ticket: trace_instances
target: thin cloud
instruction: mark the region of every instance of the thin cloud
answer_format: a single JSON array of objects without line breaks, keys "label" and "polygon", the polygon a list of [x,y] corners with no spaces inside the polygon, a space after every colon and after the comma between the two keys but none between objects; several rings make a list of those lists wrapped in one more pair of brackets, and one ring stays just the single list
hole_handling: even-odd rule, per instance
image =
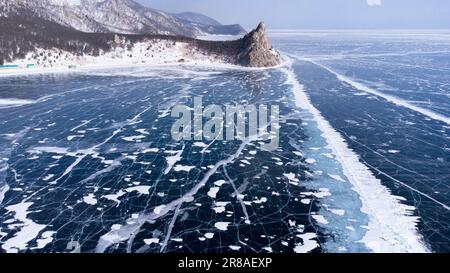
[{"label": "thin cloud", "polygon": [[381,6],[382,4],[382,0],[366,0],[368,5],[371,6]]}]

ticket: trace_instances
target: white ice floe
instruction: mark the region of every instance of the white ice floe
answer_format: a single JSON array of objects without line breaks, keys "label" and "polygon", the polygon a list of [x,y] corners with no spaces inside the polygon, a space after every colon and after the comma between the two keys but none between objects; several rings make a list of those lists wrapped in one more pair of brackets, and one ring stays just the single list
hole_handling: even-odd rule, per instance
[{"label": "white ice floe", "polygon": [[305,196],[313,196],[319,199],[326,197],[331,196],[329,189],[323,188],[322,188],[318,190],[320,191],[314,192],[302,192],[301,194]]},{"label": "white ice floe", "polygon": [[175,164],[183,158],[181,156],[184,150],[184,146],[183,145],[183,149],[178,151],[166,151],[166,153],[174,154],[175,155],[166,157],[167,166],[164,172],[164,174],[168,174],[172,169]]},{"label": "white ice floe", "polygon": [[311,199],[301,199],[300,201],[302,204],[309,205],[311,203]]},{"label": "white ice floe", "polygon": [[309,158],[305,160],[306,163],[311,164],[315,164],[316,162],[316,160],[312,158]]},{"label": "white ice floe", "polygon": [[135,131],[143,135],[149,135],[150,133],[146,130],[148,129],[136,129]]},{"label": "white ice floe", "polygon": [[24,250],[28,248],[28,242],[36,238],[38,234],[47,226],[38,224],[28,218],[29,211],[28,210],[33,203],[29,202],[25,202],[6,207],[6,210],[14,213],[14,219],[21,223],[15,225],[17,231],[15,235],[11,238],[7,240],[3,243],[2,248],[8,253],[16,253],[19,251]]},{"label": "white ice floe", "polygon": [[320,224],[326,225],[329,224],[328,219],[327,221],[323,215],[311,215],[311,216],[314,220]]},{"label": "white ice floe", "polygon": [[35,153],[39,154],[44,153],[51,153],[65,155],[67,154],[68,155],[72,153],[69,153],[67,148],[57,147],[48,147],[42,146],[44,147],[36,147],[29,151],[31,153]]},{"label": "white ice floe", "polygon": [[213,187],[212,189],[211,187],[207,194],[208,196],[212,198],[216,198],[218,191],[219,193],[220,188],[218,187]]},{"label": "white ice floe", "polygon": [[195,166],[189,166],[177,165],[174,167],[174,171],[177,172],[189,172],[193,169],[195,169]]},{"label": "white ice floe", "polygon": [[344,216],[345,214],[345,210],[339,209],[329,209],[329,211],[336,215],[340,216]]},{"label": "white ice floe", "polygon": [[111,230],[118,230],[123,226],[119,224],[115,224],[111,226]]},{"label": "white ice floe", "polygon": [[232,223],[228,222],[216,222],[214,226],[218,229],[224,231],[228,230],[228,226]]},{"label": "white ice floe", "polygon": [[270,253],[274,252],[273,251],[272,247],[263,247],[262,249]]},{"label": "white ice floe", "polygon": [[85,136],[83,135],[70,135],[72,136],[68,136],[67,139],[69,141],[71,141],[76,138],[81,138]]},{"label": "white ice floe", "polygon": [[161,239],[156,238],[152,238],[150,239],[144,239],[144,243],[148,245],[157,244],[159,244],[160,240]]},{"label": "white ice floe", "polygon": [[226,208],[224,207],[217,206],[219,207],[214,207],[213,210],[216,211],[214,212],[218,214],[223,213],[226,211]]},{"label": "white ice floe", "polygon": [[296,176],[296,174],[292,173],[286,173],[282,175],[284,176],[288,179],[291,184],[298,185],[300,181],[299,180]]},{"label": "white ice floe", "polygon": [[229,247],[231,250],[238,251],[242,248],[239,246],[230,245]]},{"label": "white ice floe", "polygon": [[313,240],[316,238],[316,234],[314,233],[306,233],[304,234],[296,235],[303,240],[303,243],[300,243],[295,246],[294,251],[296,253],[307,253],[319,247],[319,246],[316,240]]},{"label": "white ice floe", "polygon": [[215,184],[215,185],[219,187],[220,187],[225,184],[228,183],[224,180],[219,180],[213,183]]},{"label": "white ice floe", "polygon": [[123,137],[122,139],[128,142],[136,142],[141,140],[147,137],[144,135],[137,135],[135,136]]},{"label": "white ice floe", "polygon": [[8,184],[4,184],[4,185],[0,187],[0,203],[1,205],[3,201],[5,196],[6,192],[8,192],[10,188]]},{"label": "white ice floe", "polygon": [[87,196],[83,197],[83,202],[90,205],[96,205],[98,201],[97,200],[95,197],[95,195],[91,193]]},{"label": "white ice floe", "polygon": [[120,204],[120,202],[119,198],[126,194],[126,192],[125,192],[121,190],[120,191],[114,194],[106,195],[105,195],[101,197],[111,201],[116,202],[118,204]]},{"label": "white ice floe", "polygon": [[267,202],[269,200],[265,197],[261,197],[263,198],[256,199],[252,202],[255,204],[262,204]]},{"label": "white ice floe", "polygon": [[208,147],[208,145],[202,142],[195,142],[194,144],[193,142],[193,147],[197,147],[202,148]]},{"label": "white ice floe", "polygon": [[131,187],[124,190],[129,193],[134,192],[138,192],[139,194],[148,195],[151,193],[149,192],[151,187],[149,186],[133,186],[135,187]]},{"label": "white ice floe", "polygon": [[143,149],[142,153],[155,153],[159,152],[159,149],[157,148],[149,148],[144,150]]},{"label": "white ice floe", "polygon": [[[317,124],[333,153],[342,166],[345,175],[353,186],[353,189],[358,193],[362,203],[361,211],[369,216],[368,229],[362,241],[368,248],[375,252],[393,252],[397,253],[402,252],[429,252],[429,251],[417,229],[418,217],[412,216],[415,208],[402,204],[399,197],[393,195],[386,187],[382,185],[380,180],[374,177],[368,167],[361,163],[357,154],[350,149],[345,141],[341,136],[312,104],[303,87],[298,81],[293,69],[285,67],[280,69],[286,74],[287,78],[286,83],[293,87],[295,99],[297,106],[310,112],[313,116]],[[303,250],[303,246],[296,246],[296,250]]]},{"label": "white ice floe", "polygon": [[37,244],[37,245],[36,249],[42,249],[54,240],[53,235],[57,233],[54,231],[46,231],[42,233],[41,238],[36,240]]}]

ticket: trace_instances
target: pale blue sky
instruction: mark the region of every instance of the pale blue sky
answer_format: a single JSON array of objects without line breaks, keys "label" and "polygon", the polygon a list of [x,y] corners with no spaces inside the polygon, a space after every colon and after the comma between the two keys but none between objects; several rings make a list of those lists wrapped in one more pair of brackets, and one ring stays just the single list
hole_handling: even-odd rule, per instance
[{"label": "pale blue sky", "polygon": [[239,23],[248,28],[253,27],[261,20],[265,21],[270,28],[336,29],[347,28],[353,29],[364,28],[380,29],[389,28],[399,29],[406,28],[413,29],[426,28],[430,29],[443,28],[450,28],[450,0],[445,0],[135,0],[141,3],[151,7],[171,12],[192,11],[199,12],[212,17],[224,23]]}]

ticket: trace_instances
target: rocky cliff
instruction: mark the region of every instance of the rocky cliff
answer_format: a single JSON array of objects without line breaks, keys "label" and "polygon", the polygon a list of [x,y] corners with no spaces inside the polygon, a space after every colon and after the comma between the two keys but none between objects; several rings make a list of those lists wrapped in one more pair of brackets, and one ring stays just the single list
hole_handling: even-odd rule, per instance
[{"label": "rocky cliff", "polygon": [[237,58],[237,63],[244,66],[255,67],[269,67],[278,65],[282,63],[282,59],[280,55],[272,46],[266,30],[265,24],[261,22],[256,29],[251,32],[245,36],[242,40],[243,45],[238,53]]}]

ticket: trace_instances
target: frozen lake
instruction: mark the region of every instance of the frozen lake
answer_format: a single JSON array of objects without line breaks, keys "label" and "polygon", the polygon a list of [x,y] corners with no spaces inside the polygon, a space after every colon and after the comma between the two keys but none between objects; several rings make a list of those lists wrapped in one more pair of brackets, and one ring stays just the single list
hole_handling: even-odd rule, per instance
[{"label": "frozen lake", "polygon": [[[449,40],[445,35],[403,39],[376,35],[280,32],[273,34],[274,44],[291,60],[282,67],[269,70],[252,70],[180,66],[144,67],[24,76],[0,77],[0,252],[66,252],[78,247],[85,252],[296,252],[449,251],[449,220],[450,139]],[[280,146],[274,151],[261,150],[259,141],[174,141],[171,136],[171,108],[179,104],[193,106],[194,97],[202,96],[204,105],[278,105],[280,109]]]}]

